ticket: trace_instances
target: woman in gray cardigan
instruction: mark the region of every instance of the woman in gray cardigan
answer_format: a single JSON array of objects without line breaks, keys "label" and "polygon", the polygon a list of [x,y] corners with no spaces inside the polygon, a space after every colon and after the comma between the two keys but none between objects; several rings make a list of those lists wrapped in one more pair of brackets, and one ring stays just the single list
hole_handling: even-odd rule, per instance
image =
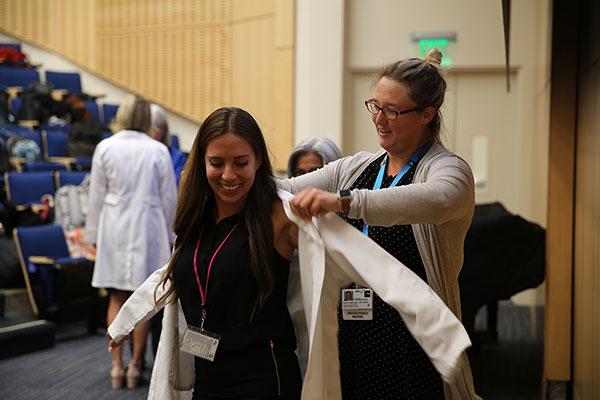
[{"label": "woman in gray cardigan", "polygon": [[[474,208],[474,187],[472,173],[466,162],[443,147],[440,141],[441,113],[446,84],[440,72],[441,53],[434,49],[424,60],[415,58],[396,62],[384,68],[378,79],[373,97],[365,102],[374,124],[382,150],[375,154],[363,152],[335,161],[312,173],[278,183],[280,187],[297,194],[290,204],[295,213],[306,219],[329,212],[335,212],[377,243],[428,283],[453,312],[460,318],[460,302],[458,277],[463,261],[463,246]],[[470,370],[466,356],[462,356],[460,372],[449,383],[442,380],[430,361],[411,335],[397,312],[373,293],[371,305],[360,305],[366,309],[353,316],[343,309],[354,306],[343,300],[338,313],[340,369],[343,400],[371,398],[438,399],[476,399]],[[353,285],[345,289],[361,296],[371,290]]]}]

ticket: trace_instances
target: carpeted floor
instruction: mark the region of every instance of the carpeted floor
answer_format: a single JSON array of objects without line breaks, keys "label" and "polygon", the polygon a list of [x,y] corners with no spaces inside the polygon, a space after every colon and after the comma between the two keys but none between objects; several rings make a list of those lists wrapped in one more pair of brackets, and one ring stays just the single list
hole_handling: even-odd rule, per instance
[{"label": "carpeted floor", "polygon": [[[106,337],[100,334],[92,336],[85,335],[85,327],[59,327],[56,346],[54,348],[0,361],[0,399],[13,400],[73,400],[146,399],[148,385],[133,390],[111,390],[109,381],[110,355],[106,350]],[[485,400],[531,400],[540,398],[542,364],[543,309],[515,306],[508,303],[501,303],[498,312],[498,343],[483,340],[480,351],[470,355],[477,391]],[[476,326],[481,328],[485,317],[485,309],[477,317]],[[147,350],[147,360],[151,362],[151,351]]]},{"label": "carpeted floor", "polygon": [[[115,390],[110,389],[109,373],[111,366],[111,356],[107,349],[107,340],[103,334],[87,335],[85,327],[70,326],[61,330],[54,348],[0,361],[0,399],[21,400],[37,399],[42,400],[111,400],[122,399],[129,400],[146,399],[148,388],[147,384],[132,390],[125,389]],[[151,362],[151,351],[147,351],[147,360]],[[129,356],[128,350],[126,350],[125,364]],[[148,371],[145,375],[150,376]]]}]

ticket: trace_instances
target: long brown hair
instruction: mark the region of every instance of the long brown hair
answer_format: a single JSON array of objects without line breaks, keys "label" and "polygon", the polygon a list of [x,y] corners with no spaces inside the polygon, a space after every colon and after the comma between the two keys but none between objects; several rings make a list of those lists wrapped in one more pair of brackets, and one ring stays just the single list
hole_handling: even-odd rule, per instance
[{"label": "long brown hair", "polygon": [[205,156],[209,142],[219,136],[229,133],[238,135],[250,144],[260,165],[256,173],[254,183],[248,195],[243,215],[243,223],[248,234],[251,257],[251,267],[258,286],[258,304],[261,305],[271,292],[273,285],[273,274],[271,268],[271,262],[274,238],[272,218],[272,211],[277,195],[270,161],[264,137],[255,119],[245,110],[233,107],[219,108],[208,116],[201,126],[196,136],[188,159],[181,177],[174,226],[174,230],[177,236],[175,247],[167,268],[159,284],[164,286],[170,281],[171,285],[158,301],[167,300],[174,292],[172,277],[173,268],[179,258],[183,245],[191,236],[199,233],[198,228],[203,221],[210,221],[213,210],[210,199],[213,194],[206,177]]}]

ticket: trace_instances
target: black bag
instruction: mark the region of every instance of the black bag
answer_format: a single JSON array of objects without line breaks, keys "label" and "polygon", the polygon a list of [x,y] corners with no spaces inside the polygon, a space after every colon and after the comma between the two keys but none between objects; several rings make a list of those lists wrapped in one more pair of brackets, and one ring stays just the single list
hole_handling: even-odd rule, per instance
[{"label": "black bag", "polygon": [[2,137],[0,137],[0,173],[2,174],[9,171],[10,170],[10,166],[9,157],[10,157],[8,148],[6,140]]},{"label": "black bag", "polygon": [[16,246],[13,241],[3,234],[0,238],[0,288],[20,288],[25,286],[23,275],[21,270]]},{"label": "black bag", "polygon": [[22,105],[18,117],[19,120],[36,120],[43,124],[47,122],[54,113],[55,102],[52,97],[51,94],[54,89],[53,85],[49,83],[34,82],[27,89],[20,94]]},{"label": "black bag", "polygon": [[0,90],[0,125],[3,125],[11,123],[11,118],[9,108],[9,97],[8,93],[4,90]]},{"label": "black bag", "polygon": [[92,157],[95,147],[102,139],[103,130],[101,126],[93,122],[91,123],[76,123],[72,125],[69,131],[68,137],[67,152],[70,157]]},{"label": "black bag", "polygon": [[88,300],[94,295],[95,290],[91,285],[94,262],[86,259],[78,259],[71,262],[63,263],[57,266],[57,272],[55,282],[55,300],[58,305],[63,305],[81,300]]}]

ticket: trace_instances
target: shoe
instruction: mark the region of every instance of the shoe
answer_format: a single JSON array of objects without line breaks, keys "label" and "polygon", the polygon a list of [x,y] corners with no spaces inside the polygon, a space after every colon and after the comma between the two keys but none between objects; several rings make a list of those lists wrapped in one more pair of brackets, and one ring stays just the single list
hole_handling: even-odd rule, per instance
[{"label": "shoe", "polygon": [[126,375],[127,385],[127,389],[134,389],[139,385],[141,377],[141,364],[139,361],[138,363],[130,362],[128,366]]},{"label": "shoe", "polygon": [[111,385],[112,389],[119,389],[123,387],[125,383],[125,371],[121,363],[113,363],[112,368],[110,373],[111,379]]}]

